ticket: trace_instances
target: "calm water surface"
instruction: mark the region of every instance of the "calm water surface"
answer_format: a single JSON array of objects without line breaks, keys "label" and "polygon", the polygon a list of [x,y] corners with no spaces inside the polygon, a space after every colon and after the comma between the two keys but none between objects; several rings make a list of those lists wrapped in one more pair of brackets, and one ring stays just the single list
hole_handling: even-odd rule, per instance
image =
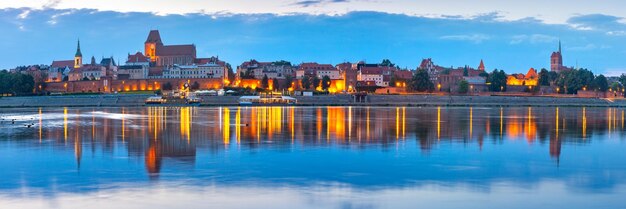
[{"label": "calm water surface", "polygon": [[0,114],[0,208],[334,208],[626,208],[626,154],[624,108],[547,108],[354,107],[141,107],[126,108],[1,109]]}]

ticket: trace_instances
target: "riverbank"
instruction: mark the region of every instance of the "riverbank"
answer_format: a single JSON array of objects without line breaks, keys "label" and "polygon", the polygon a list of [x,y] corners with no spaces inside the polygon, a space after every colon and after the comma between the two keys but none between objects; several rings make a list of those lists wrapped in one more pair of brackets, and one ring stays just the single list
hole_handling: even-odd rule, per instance
[{"label": "riverbank", "polygon": [[[504,96],[450,96],[428,95],[368,95],[367,102],[355,102],[351,95],[323,95],[325,96],[297,97],[299,106],[497,106],[571,106],[575,107],[579,106],[592,107],[626,107],[626,99],[610,99],[559,97],[526,97]],[[111,95],[77,95],[55,96],[11,97],[6,97],[0,98],[0,108],[37,107],[128,107],[145,106],[144,101],[149,95]],[[201,97],[203,106],[234,106],[238,105],[238,96],[207,96]]]}]

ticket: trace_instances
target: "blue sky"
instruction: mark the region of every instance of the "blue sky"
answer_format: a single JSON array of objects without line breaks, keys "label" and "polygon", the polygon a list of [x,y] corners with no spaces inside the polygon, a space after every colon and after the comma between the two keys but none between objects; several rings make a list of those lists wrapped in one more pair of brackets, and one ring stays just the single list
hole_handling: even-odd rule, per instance
[{"label": "blue sky", "polygon": [[[0,43],[1,69],[30,64],[50,64],[52,60],[71,59],[75,51],[76,40],[80,38],[84,56],[125,58],[127,54],[143,50],[143,43],[150,29],[159,29],[165,44],[196,43],[199,58],[216,55],[235,66],[252,58],[263,61],[288,60],[294,63],[313,61],[336,64],[345,61],[379,62],[386,57],[401,66],[414,69],[422,58],[433,58],[436,64],[447,66],[477,65],[483,58],[488,69],[503,69],[510,73],[525,72],[530,68],[549,68],[549,54],[557,48],[559,38],[563,44],[565,65],[585,67],[597,73],[616,75],[626,71],[626,21],[615,8],[625,8],[626,3],[609,0],[600,5],[591,1],[573,0],[576,2],[557,0],[542,4],[554,4],[535,9],[524,7],[541,1],[511,1],[507,5],[491,0],[471,0],[460,2],[446,0],[436,3],[428,3],[424,1],[324,0],[297,1],[285,0],[253,1],[248,0],[214,1],[183,0],[176,4],[166,1],[104,1],[96,0],[81,4],[74,1],[47,1],[43,0],[21,1],[8,0],[0,3]],[[545,9],[559,4],[564,5],[559,9]]]}]

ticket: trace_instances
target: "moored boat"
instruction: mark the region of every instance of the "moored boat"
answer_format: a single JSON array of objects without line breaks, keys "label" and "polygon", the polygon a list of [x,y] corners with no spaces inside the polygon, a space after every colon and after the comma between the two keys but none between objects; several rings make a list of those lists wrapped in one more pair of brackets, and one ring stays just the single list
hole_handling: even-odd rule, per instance
[{"label": "moored boat", "polygon": [[262,106],[279,105],[293,105],[297,104],[297,99],[294,98],[289,96],[274,96],[270,97],[252,96],[243,96],[239,98],[239,105],[258,105]]},{"label": "moored boat", "polygon": [[164,104],[168,101],[167,100],[160,96],[152,96],[150,97],[145,100],[145,104]]}]

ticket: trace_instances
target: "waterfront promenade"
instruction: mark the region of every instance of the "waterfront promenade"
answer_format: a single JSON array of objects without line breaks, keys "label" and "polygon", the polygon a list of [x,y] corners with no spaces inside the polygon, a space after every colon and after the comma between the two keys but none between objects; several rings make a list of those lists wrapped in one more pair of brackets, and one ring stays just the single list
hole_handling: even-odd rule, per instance
[{"label": "waterfront promenade", "polygon": [[[305,106],[417,106],[486,106],[490,107],[505,106],[573,106],[602,107],[626,107],[626,99],[609,99],[586,98],[542,97],[491,96],[451,96],[429,95],[368,95],[367,101],[363,102],[354,102],[351,95],[326,95],[324,96],[302,97],[296,97],[298,100],[298,105]],[[149,95],[111,95],[75,95],[53,96],[11,97],[6,97],[0,98],[0,108],[39,107],[128,107],[145,106],[144,101]],[[233,106],[238,105],[238,96],[206,96],[202,98],[202,106]]]}]

